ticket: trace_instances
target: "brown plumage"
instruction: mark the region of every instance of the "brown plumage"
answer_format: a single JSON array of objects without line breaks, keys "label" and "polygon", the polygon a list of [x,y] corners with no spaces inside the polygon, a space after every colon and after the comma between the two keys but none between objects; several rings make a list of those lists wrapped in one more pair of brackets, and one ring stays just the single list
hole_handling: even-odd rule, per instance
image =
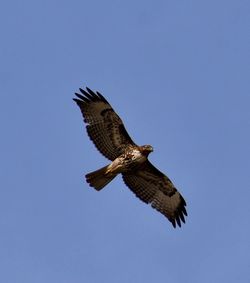
[{"label": "brown plumage", "polygon": [[109,165],[86,175],[86,181],[98,191],[104,187],[114,178],[121,173],[125,184],[134,192],[136,196],[144,202],[149,204],[165,216],[172,224],[175,228],[177,223],[181,227],[181,222],[185,223],[185,217],[187,214],[185,207],[186,203],[184,199],[167,176],[162,173],[149,162],[148,157],[149,153],[153,151],[152,145],[139,146],[135,144],[127,132],[121,119],[115,112],[107,100],[98,92],[94,92],[87,87],[86,90],[80,89],[81,94],[76,93],[77,98],[74,98],[74,100],[80,108],[86,124],[87,133],[99,151],[107,158],[112,161]]}]

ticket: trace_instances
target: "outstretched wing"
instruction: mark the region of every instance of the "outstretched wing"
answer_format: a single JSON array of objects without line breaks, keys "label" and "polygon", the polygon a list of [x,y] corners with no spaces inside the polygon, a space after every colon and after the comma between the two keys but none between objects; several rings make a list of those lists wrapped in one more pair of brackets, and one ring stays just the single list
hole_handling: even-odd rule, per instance
[{"label": "outstretched wing", "polygon": [[156,168],[148,161],[140,169],[132,173],[128,174],[123,174],[123,179],[125,183],[135,194],[139,198],[146,203],[151,203],[151,206],[166,216],[175,228],[177,223],[180,228],[181,226],[181,221],[185,224],[185,220],[184,216],[188,216],[185,208],[186,204],[184,199],[174,186],[170,179],[161,172]]},{"label": "outstretched wing", "polygon": [[74,98],[74,100],[80,108],[84,118],[84,122],[87,123],[86,129],[90,138],[93,142],[99,151],[106,157],[111,160],[113,160],[123,153],[125,147],[129,144],[135,144],[130,137],[125,128],[122,121],[105,98],[98,92],[94,93],[91,89],[87,88],[86,87],[86,91],[80,88],[80,92],[83,94],[74,93],[79,99]]}]

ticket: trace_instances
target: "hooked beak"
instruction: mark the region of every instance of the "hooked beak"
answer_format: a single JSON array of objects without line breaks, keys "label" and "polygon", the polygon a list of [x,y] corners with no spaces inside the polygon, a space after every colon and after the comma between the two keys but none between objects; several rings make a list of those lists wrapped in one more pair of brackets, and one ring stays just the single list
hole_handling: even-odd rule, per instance
[{"label": "hooked beak", "polygon": [[149,147],[148,151],[151,152],[153,152],[154,151],[152,146],[150,147]]}]

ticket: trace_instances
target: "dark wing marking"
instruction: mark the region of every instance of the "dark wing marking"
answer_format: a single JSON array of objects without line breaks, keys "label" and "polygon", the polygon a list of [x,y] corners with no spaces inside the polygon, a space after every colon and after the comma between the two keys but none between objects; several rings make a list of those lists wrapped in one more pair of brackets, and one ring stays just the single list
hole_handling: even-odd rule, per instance
[{"label": "dark wing marking", "polygon": [[87,88],[84,90],[80,88],[81,94],[75,93],[78,98],[73,99],[81,109],[82,114],[84,118],[84,122],[87,123],[87,131],[90,138],[93,142],[99,151],[106,157],[111,160],[113,160],[123,153],[125,147],[130,144],[136,145],[132,140],[127,132],[121,119],[115,112],[107,100],[98,92],[94,93],[91,89]]},{"label": "dark wing marking", "polygon": [[146,203],[151,203],[152,207],[160,212],[165,216],[166,216],[175,229],[177,223],[180,228],[181,226],[181,221],[185,224],[185,220],[184,216],[188,216],[185,208],[186,204],[184,199],[174,186],[170,179],[161,172],[156,168],[148,161],[143,165],[143,167],[136,171],[128,174],[123,174],[123,179],[125,183],[135,194],[139,198]]}]

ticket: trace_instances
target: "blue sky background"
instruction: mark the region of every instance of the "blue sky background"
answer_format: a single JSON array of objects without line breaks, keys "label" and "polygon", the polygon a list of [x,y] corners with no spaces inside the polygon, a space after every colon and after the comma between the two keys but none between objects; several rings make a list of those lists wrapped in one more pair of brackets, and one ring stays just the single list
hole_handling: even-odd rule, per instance
[{"label": "blue sky background", "polygon": [[[1,95],[0,114],[1,131],[0,148],[1,152],[0,241],[0,281],[5,283],[84,282],[250,282],[250,87],[249,83],[250,63],[250,2],[225,0],[160,1],[47,1],[16,1],[1,1],[0,14],[1,42],[0,47],[0,91]],[[80,112],[72,100],[74,91],[86,86],[103,93],[122,118],[130,134],[138,144],[152,144],[155,150],[149,159],[171,178],[186,199],[189,216],[181,229],[174,229],[166,219],[134,197],[118,177],[99,194],[86,185],[83,175],[109,163],[96,150],[86,135]]]}]

